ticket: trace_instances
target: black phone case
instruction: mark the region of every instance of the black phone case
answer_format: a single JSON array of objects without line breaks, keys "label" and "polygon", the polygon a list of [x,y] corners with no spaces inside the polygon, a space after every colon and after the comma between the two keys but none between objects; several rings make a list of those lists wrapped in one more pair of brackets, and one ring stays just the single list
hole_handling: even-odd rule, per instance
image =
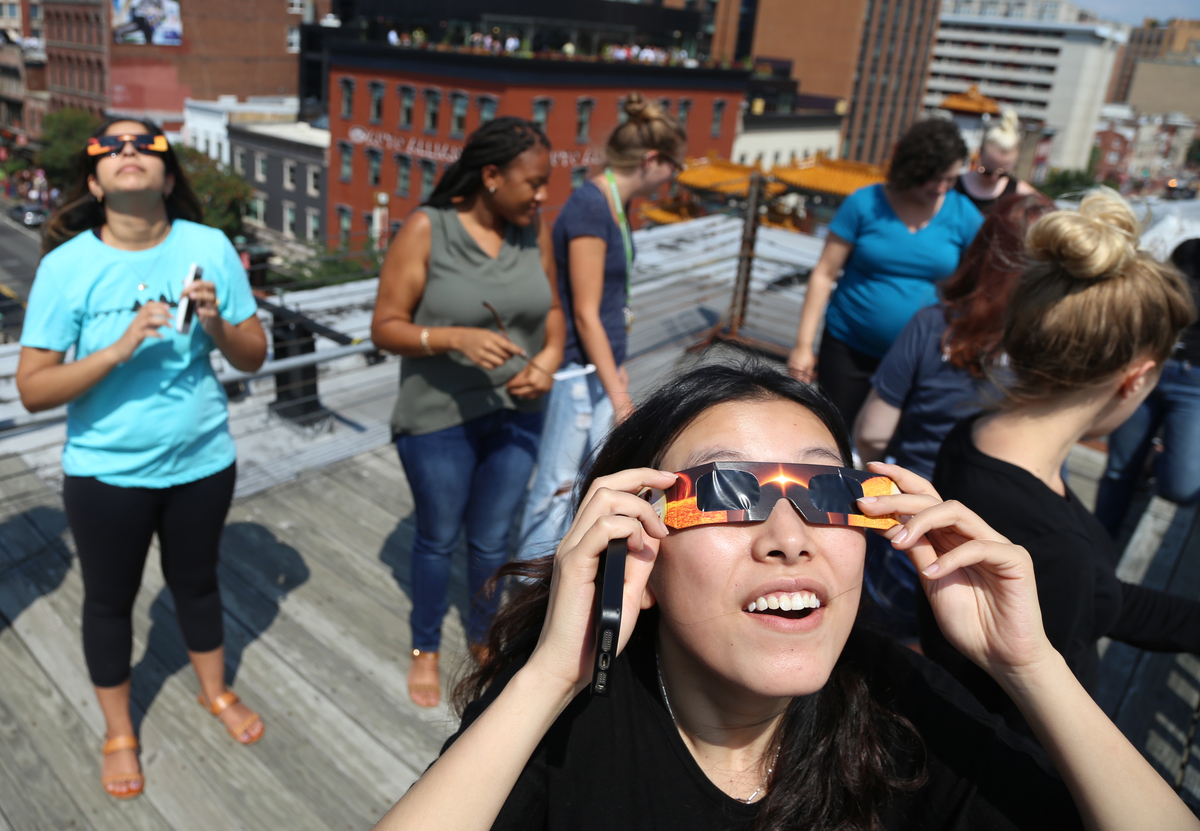
[{"label": "black phone case", "polygon": [[612,671],[618,648],[621,623],[626,556],[628,552],[626,539],[622,538],[610,542],[605,552],[601,553],[597,575],[594,608],[595,648],[594,668],[591,689],[594,695],[608,696],[612,680]]}]

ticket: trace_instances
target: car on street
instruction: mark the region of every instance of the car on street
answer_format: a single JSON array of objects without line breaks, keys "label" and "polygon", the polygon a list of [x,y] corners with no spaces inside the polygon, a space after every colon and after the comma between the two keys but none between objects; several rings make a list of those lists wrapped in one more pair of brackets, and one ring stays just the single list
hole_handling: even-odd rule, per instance
[{"label": "car on street", "polygon": [[41,205],[34,203],[28,204],[19,204],[10,208],[7,213],[9,217],[27,227],[34,228],[40,227],[46,219],[47,214]]}]

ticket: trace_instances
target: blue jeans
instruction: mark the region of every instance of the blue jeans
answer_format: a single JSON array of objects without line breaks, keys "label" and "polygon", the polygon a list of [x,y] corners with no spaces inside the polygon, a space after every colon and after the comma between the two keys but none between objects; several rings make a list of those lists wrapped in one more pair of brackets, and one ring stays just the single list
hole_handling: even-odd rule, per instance
[{"label": "blue jeans", "polygon": [[[612,427],[614,409],[595,372],[555,382],[548,396],[543,433],[537,461],[537,472],[530,490],[522,526],[517,558],[526,560],[552,554],[571,524],[571,491],[576,477],[587,458],[606,438]],[[568,372],[582,368],[579,364],[569,363],[560,371]]]},{"label": "blue jeans", "polygon": [[411,619],[413,647],[425,651],[439,650],[441,624],[446,611],[451,557],[465,523],[468,552],[468,588],[470,600],[466,632],[470,643],[484,643],[499,600],[498,593],[486,601],[480,594],[487,581],[507,560],[509,531],[534,467],[542,421],[542,413],[523,414],[510,410],[500,410],[456,426],[422,435],[399,435],[394,439],[415,500],[416,530],[411,553],[413,604]]},{"label": "blue jeans", "polygon": [[1156,463],[1157,493],[1164,498],[1184,505],[1200,501],[1200,368],[1187,361],[1168,360],[1154,390],[1129,419],[1109,436],[1107,467],[1098,489],[1096,516],[1113,537],[1117,536],[1129,507],[1134,487],[1143,468],[1154,437],[1161,427],[1164,449]]}]

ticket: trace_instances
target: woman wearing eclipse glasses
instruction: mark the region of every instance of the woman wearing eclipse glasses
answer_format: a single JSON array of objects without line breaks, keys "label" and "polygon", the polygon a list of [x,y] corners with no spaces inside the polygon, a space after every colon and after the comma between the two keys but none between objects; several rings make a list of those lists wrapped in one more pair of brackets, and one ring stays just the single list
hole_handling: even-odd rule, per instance
[{"label": "woman wearing eclipse glasses", "polygon": [[[583,482],[574,523],[552,557],[506,566],[502,572],[527,577],[509,597],[492,631],[490,660],[459,686],[463,722],[438,759],[376,827],[382,830],[444,825],[460,829],[750,829],[1199,828],[1196,818],[1087,695],[1043,633],[1030,558],[957,502],[943,502],[928,482],[901,468],[876,463],[867,474],[849,469],[849,439],[833,404],[811,388],[772,369],[750,364],[740,367],[708,365],[672,380],[614,429]],[[920,569],[939,624],[951,642],[999,682],[1028,717],[1049,757],[987,715],[950,677],[922,656],[855,627],[863,572],[865,529],[873,524]],[[620,631],[605,696],[592,695],[594,582],[602,554],[612,540],[628,540]],[[488,776],[479,777],[479,759],[488,759]]]},{"label": "woman wearing eclipse glasses", "polygon": [[[267,339],[255,315],[256,304],[238,255],[222,232],[201,225],[203,211],[170,145],[156,124],[120,119],[101,128],[82,149],[78,179],[63,208],[47,224],[41,261],[26,312],[17,382],[22,402],[31,412],[67,405],[67,441],[63,453],[64,505],[76,545],[85,589],[82,619],[84,655],[106,723],[102,784],[110,795],[124,799],[140,795],[144,785],[130,713],[131,614],[152,535],[158,534],[164,577],[172,593],[189,656],[200,682],[199,703],[219,717],[236,741],[249,745],[263,736],[263,721],[224,687],[222,610],[217,581],[218,543],[236,480],[235,447],[227,426],[227,400],[208,357],[215,347],[234,368],[250,372],[263,364]],[[74,361],[64,364],[65,353],[74,348]]]}]

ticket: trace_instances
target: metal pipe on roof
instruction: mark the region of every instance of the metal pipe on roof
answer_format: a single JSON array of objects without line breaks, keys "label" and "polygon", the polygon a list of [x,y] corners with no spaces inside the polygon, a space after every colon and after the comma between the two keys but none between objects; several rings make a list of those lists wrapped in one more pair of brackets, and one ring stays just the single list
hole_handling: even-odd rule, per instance
[{"label": "metal pipe on roof", "polygon": [[354,355],[371,353],[376,351],[374,344],[369,341],[351,344],[275,361],[266,362],[255,372],[245,372],[234,370],[227,370],[217,374],[217,380],[223,384],[254,379],[287,371],[315,365]]}]

